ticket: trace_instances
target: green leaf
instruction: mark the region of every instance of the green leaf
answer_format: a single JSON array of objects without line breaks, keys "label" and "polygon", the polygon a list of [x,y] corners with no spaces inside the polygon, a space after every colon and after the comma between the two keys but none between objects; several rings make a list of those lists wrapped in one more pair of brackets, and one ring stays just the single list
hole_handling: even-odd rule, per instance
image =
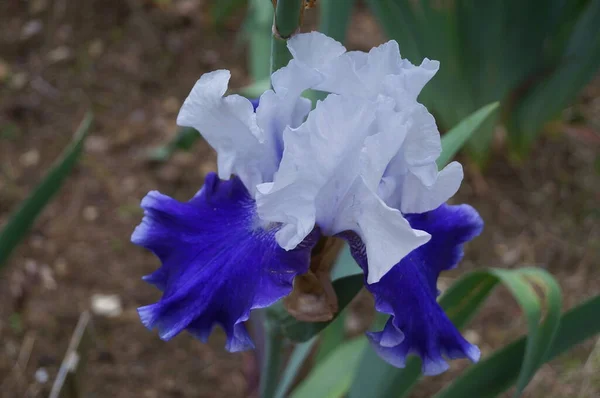
[{"label": "green leaf", "polygon": [[[552,277],[543,270],[528,268],[513,270],[505,270],[493,269],[469,273],[452,285],[440,299],[439,303],[456,327],[463,328],[475,314],[494,287],[500,282],[509,288],[526,314],[531,335],[527,356],[522,360],[525,365],[521,383],[525,384],[541,364],[544,347],[549,347],[548,341],[552,340],[557,326],[560,312],[560,290]],[[397,369],[381,360],[372,350],[367,349],[359,366],[356,379],[350,390],[350,398],[368,397],[405,397],[420,379],[420,359],[411,356],[407,361],[407,366],[403,369]],[[542,306],[533,287],[541,287],[545,294],[547,314],[542,323],[538,326]]]},{"label": "green leaf", "polygon": [[[515,109],[510,115],[509,126],[509,142],[513,150],[518,157],[523,157],[529,149],[545,123],[549,120],[558,116],[563,109],[576,97],[586,84],[596,76],[600,65],[600,25],[598,21],[600,17],[600,1],[589,1],[585,9],[572,11],[577,16],[561,54],[557,59],[552,59],[530,78],[532,89],[516,104]],[[560,26],[571,21],[565,19]],[[572,7],[576,2],[572,2]]]},{"label": "green leaf", "polygon": [[190,150],[196,141],[201,138],[201,134],[195,129],[191,127],[183,127],[178,129],[176,135],[166,144],[149,150],[146,156],[149,160],[159,162],[165,162],[178,150],[182,150],[186,151]]},{"label": "green leaf", "polygon": [[269,313],[273,318],[275,327],[278,329],[278,333],[296,342],[303,342],[310,339],[317,334],[335,320],[343,310],[347,306],[363,287],[364,277],[361,273],[336,279],[332,284],[338,298],[338,304],[339,310],[332,320],[325,322],[305,322],[299,321],[290,315],[279,302],[268,309]]},{"label": "green leaf", "polygon": [[365,337],[359,337],[343,344],[334,351],[322,362],[317,365],[311,373],[293,392],[289,398],[339,398],[346,392],[352,382],[353,376],[361,353],[367,345],[367,341]]},{"label": "green leaf", "polygon": [[[447,388],[436,395],[435,398],[453,398],[472,397],[489,398],[497,396],[512,386],[522,374],[523,358],[527,350],[528,336],[523,336],[470,368]],[[562,316],[554,341],[544,358],[543,363],[548,362],[578,344],[600,332],[600,294],[570,310]]]},{"label": "green leaf", "polygon": [[450,162],[455,155],[465,144],[469,139],[477,133],[488,134],[488,132],[482,130],[493,129],[499,106],[499,102],[494,102],[481,108],[463,120],[449,131],[442,136],[442,152],[437,161],[438,167],[441,169]]},{"label": "green leaf", "polygon": [[93,115],[88,112],[81,123],[76,132],[71,143],[64,151],[60,157],[55,163],[29,196],[12,215],[5,226],[0,232],[0,268],[4,265],[12,251],[24,237],[40,213],[50,201],[54,195],[60,188],[65,179],[70,173],[77,161],[82,150],[84,141],[93,119]]},{"label": "green leaf", "polygon": [[316,336],[306,342],[297,344],[292,353],[284,371],[280,382],[274,396],[276,398],[285,398],[289,389],[301,368],[303,363],[310,353],[313,347],[318,340]]},{"label": "green leaf", "polygon": [[315,362],[320,363],[343,342],[345,333],[345,327],[346,311],[342,311],[323,331],[320,335],[320,340]]},{"label": "green leaf", "polygon": [[211,9],[211,16],[215,25],[218,26],[222,25],[228,17],[230,17],[236,10],[244,7],[247,0],[219,0],[213,2]]},{"label": "green leaf", "polygon": [[346,31],[350,20],[353,7],[356,0],[347,0],[343,1],[329,0],[322,0],[319,2],[320,12],[319,31],[324,34],[342,43],[345,43]]},{"label": "green leaf", "polygon": [[[249,40],[248,62],[251,75],[254,81],[268,80],[270,76],[271,48],[272,25],[273,19],[273,7],[270,1],[258,0],[250,0],[246,26],[246,36]],[[257,95],[252,97],[259,97]]]}]

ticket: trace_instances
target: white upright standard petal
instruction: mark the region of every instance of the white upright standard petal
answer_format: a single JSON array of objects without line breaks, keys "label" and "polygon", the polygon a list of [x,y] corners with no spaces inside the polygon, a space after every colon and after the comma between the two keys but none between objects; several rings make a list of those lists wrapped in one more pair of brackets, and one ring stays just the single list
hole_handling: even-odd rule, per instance
[{"label": "white upright standard petal", "polygon": [[391,130],[376,132],[380,127],[375,121],[380,103],[334,95],[330,95],[310,113],[306,122],[296,129],[287,129],[284,134],[284,155],[273,183],[259,185],[257,199],[259,217],[266,222],[275,222],[285,224],[276,236],[278,243],[287,250],[295,248],[317,224],[325,235],[333,235],[347,231],[354,231],[362,238],[366,245],[369,258],[369,282],[374,283],[411,251],[428,241],[429,235],[423,231],[413,230],[399,211],[389,207],[380,199],[375,191],[385,169],[385,164],[402,143],[403,138],[400,134],[394,143]]},{"label": "white upright standard petal", "polygon": [[442,150],[440,137],[434,118],[423,105],[416,103],[397,113],[407,131],[403,146],[393,158],[388,165],[379,188],[381,196],[389,206],[399,209],[404,213],[421,213],[435,209],[445,202],[457,192],[462,181],[463,173],[461,165],[455,161],[439,172],[436,162]]},{"label": "white upright standard petal", "polygon": [[271,78],[273,90],[268,90],[261,95],[259,106],[257,110],[257,122],[264,134],[272,139],[280,156],[283,151],[283,142],[282,135],[286,127],[296,128],[301,124],[312,107],[311,100],[300,97],[304,91],[316,85],[322,79],[322,75],[315,70],[300,67],[297,61],[291,60],[288,65],[274,72]]},{"label": "white upright standard petal", "polygon": [[374,48],[368,53],[358,51],[346,52],[342,44],[318,32],[295,35],[287,44],[295,60],[303,67],[314,69],[323,75],[322,81],[313,88],[318,90],[345,95],[355,95],[374,100],[379,95],[383,94],[394,99],[398,108],[414,102],[425,85],[435,74],[439,68],[439,62],[426,59],[418,66],[414,65],[406,59],[401,59],[398,43],[393,40]]},{"label": "white upright standard petal", "polygon": [[197,82],[181,108],[177,121],[178,125],[192,127],[198,130],[207,141],[217,152],[218,159],[219,177],[223,179],[229,179],[232,173],[238,175],[248,189],[252,194],[256,185],[265,181],[270,181],[278,165],[278,156],[276,152],[275,143],[259,129],[251,102],[247,99],[238,95],[232,95],[223,97],[227,89],[230,78],[230,72],[226,70],[218,70],[213,72],[204,74]]}]

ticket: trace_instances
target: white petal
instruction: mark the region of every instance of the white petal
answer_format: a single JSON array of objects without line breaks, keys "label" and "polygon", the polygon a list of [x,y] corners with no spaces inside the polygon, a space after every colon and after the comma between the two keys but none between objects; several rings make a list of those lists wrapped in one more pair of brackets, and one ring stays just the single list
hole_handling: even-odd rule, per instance
[{"label": "white petal", "polygon": [[443,169],[438,175],[434,183],[427,187],[416,175],[409,173],[406,177],[401,191],[402,195],[400,201],[400,210],[404,213],[423,213],[435,209],[452,197],[458,190],[463,178],[463,169],[459,162],[452,162]]},{"label": "white petal", "polygon": [[312,32],[293,36],[287,43],[289,49],[294,59],[311,68],[318,69],[322,67],[335,58],[345,53],[346,49],[342,44],[331,38],[319,32]]},{"label": "white petal", "polygon": [[412,229],[409,223],[398,210],[389,207],[373,192],[367,186],[361,178],[357,178],[349,190],[338,211],[338,217],[334,225],[334,232],[340,232],[350,230],[355,231],[361,238],[366,247],[368,262],[368,283],[376,283],[399,261],[413,250],[429,241],[431,236],[423,231]]},{"label": "white petal", "polygon": [[402,60],[401,65],[402,65],[400,73],[396,74],[391,74],[383,77],[382,93],[394,99],[397,105],[397,110],[410,106],[416,101],[418,96],[426,84],[435,74],[439,68],[439,62],[430,60],[426,58],[422,62],[420,66],[416,66],[412,64],[407,60]]},{"label": "white petal", "polygon": [[404,111],[408,132],[406,139],[404,150],[404,155],[406,163],[410,166],[420,166],[435,162],[441,153],[442,148],[441,145],[440,135],[434,118],[422,104],[416,104],[412,108]]},{"label": "white petal", "polygon": [[259,217],[268,222],[280,222],[288,225],[277,236],[278,243],[285,249],[292,249],[308,235],[316,222],[326,234],[330,233],[331,221],[335,216],[336,209],[353,181],[359,174],[360,166],[358,160],[365,138],[369,135],[371,126],[375,116],[375,104],[330,94],[325,100],[318,103],[316,109],[310,113],[306,122],[297,129],[287,129],[284,133],[285,149],[281,163],[272,185],[260,186],[257,203]]},{"label": "white petal", "polygon": [[299,67],[298,62],[292,60],[287,66],[276,71],[272,76],[272,83],[275,90],[268,90],[260,96],[260,104],[256,112],[257,124],[267,137],[275,143],[276,149],[280,157],[283,150],[282,134],[287,126],[294,128],[301,124],[312,107],[310,100],[301,97],[303,91],[316,85],[323,77],[315,70]]},{"label": "white petal", "polygon": [[223,97],[227,89],[230,76],[230,72],[226,70],[219,70],[203,75],[197,82],[184,103],[177,118],[178,125],[192,127],[198,130],[207,141],[217,152],[218,157],[219,177],[227,180],[232,174],[237,174],[242,180],[251,193],[257,184],[270,180],[277,167],[277,158],[273,144],[268,138],[263,135],[256,122],[256,117],[251,102],[247,99],[238,95]]}]

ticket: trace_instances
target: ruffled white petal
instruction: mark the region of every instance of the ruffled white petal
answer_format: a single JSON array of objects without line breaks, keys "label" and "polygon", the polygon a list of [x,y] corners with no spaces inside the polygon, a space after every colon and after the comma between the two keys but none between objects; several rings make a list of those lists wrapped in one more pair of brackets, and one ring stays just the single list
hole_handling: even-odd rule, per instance
[{"label": "ruffled white petal", "polygon": [[323,80],[313,88],[320,90],[345,95],[355,95],[367,98],[374,99],[382,93],[395,99],[398,109],[414,102],[426,83],[433,77],[439,68],[439,62],[426,59],[419,66],[415,66],[407,60],[400,57],[398,43],[393,40],[374,48],[368,53],[356,51],[346,52],[344,47],[339,43],[318,32],[312,32],[307,34],[297,35],[287,43],[295,61],[299,62],[302,66],[316,70],[324,76]]},{"label": "ruffled white petal", "polygon": [[357,233],[366,247],[367,257],[369,261],[368,284],[377,283],[391,268],[412,251],[430,240],[431,236],[426,232],[412,228],[406,219],[402,216],[401,212],[386,205],[377,194],[370,190],[362,178],[357,178],[348,191],[337,211],[338,216],[333,225],[333,231],[339,232],[351,230]]},{"label": "ruffled white petal", "polygon": [[407,131],[402,147],[389,163],[385,172],[378,191],[381,196],[389,206],[399,209],[404,213],[421,213],[432,210],[444,203],[458,191],[463,177],[462,166],[455,161],[439,172],[436,161],[442,151],[440,136],[433,117],[423,105],[416,104],[397,113],[398,117],[402,120]]},{"label": "ruffled white petal", "polygon": [[309,88],[314,86],[322,79],[322,75],[313,69],[300,67],[297,61],[292,60],[286,67],[275,72],[271,77],[273,90],[268,90],[262,94],[256,114],[258,125],[265,135],[272,138],[279,156],[278,162],[283,151],[282,135],[286,127],[297,128],[305,119],[312,106],[311,101],[301,97],[302,93]]},{"label": "ruffled white petal", "polygon": [[228,70],[219,70],[203,75],[197,82],[181,108],[177,121],[178,125],[192,127],[198,130],[207,141],[217,152],[219,177],[223,179],[229,179],[232,174],[237,174],[251,193],[257,184],[271,179],[278,166],[278,158],[272,138],[268,136],[258,127],[255,114],[251,102],[247,99],[238,95],[223,96],[227,90],[230,74]]},{"label": "ruffled white petal", "polygon": [[[369,283],[377,282],[389,269],[412,250],[427,242],[429,235],[421,231],[413,230],[400,212],[387,206],[376,192],[387,164],[402,144],[401,125],[394,125],[402,120],[394,115],[388,115],[389,122],[379,126],[375,121],[375,116],[386,112],[387,104],[378,103],[335,95],[330,95],[310,113],[306,122],[297,129],[287,129],[284,134],[285,149],[282,161],[273,183],[262,184],[258,187],[257,204],[259,217],[266,222],[275,222],[285,224],[276,236],[278,243],[287,250],[293,249],[318,225],[324,234],[333,235],[347,231],[355,231],[365,242],[370,263]],[[400,133],[394,138],[394,132]]]},{"label": "ruffled white petal", "polygon": [[308,235],[319,217],[319,226],[328,230],[336,208],[359,171],[358,157],[375,117],[375,104],[332,95],[317,104],[316,109],[310,113],[306,122],[296,129],[287,128],[284,134],[285,147],[281,164],[272,184],[264,184],[258,187],[259,193],[257,197],[258,213],[261,219],[271,222],[279,222],[287,225],[277,235],[277,242],[286,249],[292,249]]}]

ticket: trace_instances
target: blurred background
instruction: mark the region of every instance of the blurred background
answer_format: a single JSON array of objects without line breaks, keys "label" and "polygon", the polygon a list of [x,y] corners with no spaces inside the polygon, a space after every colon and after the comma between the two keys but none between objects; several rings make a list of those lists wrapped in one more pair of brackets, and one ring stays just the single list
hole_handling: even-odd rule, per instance
[{"label": "blurred background", "polygon": [[[0,4],[0,229],[10,224],[10,218],[58,160],[69,158],[68,145],[87,111],[93,111],[94,119],[81,146],[82,152],[56,196],[42,212],[8,261],[8,246],[0,246],[0,396],[47,397],[82,312],[92,311],[93,335],[84,370],[77,380],[87,397],[247,397],[255,393],[258,372],[252,353],[230,354],[223,350],[224,338],[217,332],[205,346],[184,333],[167,344],[141,326],[135,308],[156,301],[159,293],[140,279],[158,266],[157,258],[128,242],[131,232],[141,219],[140,199],[153,188],[186,201],[202,184],[205,174],[216,169],[214,152],[196,134],[178,130],[174,122],[180,106],[200,74],[216,69],[231,69],[231,89],[260,94],[268,74],[272,4],[267,0],[77,0],[3,0]],[[465,181],[455,201],[473,204],[487,223],[483,234],[467,247],[466,256],[459,269],[441,277],[442,290],[463,271],[492,266],[507,268],[537,264],[555,275],[563,289],[565,310],[600,292],[600,208],[600,23],[600,1],[505,2],[376,0],[339,2],[322,0],[320,9],[307,11],[304,31],[320,28],[345,43],[349,49],[366,51],[391,37],[398,40],[402,54],[416,64],[424,57],[441,60],[441,70],[420,98],[434,113],[442,133],[483,105],[500,99],[502,108],[459,157],[466,169]],[[600,351],[591,340],[541,368],[524,397],[600,397]],[[498,288],[466,332],[466,338],[480,346],[484,355],[522,334],[527,326],[510,294]],[[367,294],[356,299],[346,320],[345,334],[361,334],[373,320]],[[428,378],[412,396],[425,398],[452,378],[452,371],[440,377]],[[46,191],[59,187],[59,180],[47,184]],[[12,229],[9,238],[16,241],[18,231]],[[452,370],[462,369],[466,364],[459,361]]]}]

